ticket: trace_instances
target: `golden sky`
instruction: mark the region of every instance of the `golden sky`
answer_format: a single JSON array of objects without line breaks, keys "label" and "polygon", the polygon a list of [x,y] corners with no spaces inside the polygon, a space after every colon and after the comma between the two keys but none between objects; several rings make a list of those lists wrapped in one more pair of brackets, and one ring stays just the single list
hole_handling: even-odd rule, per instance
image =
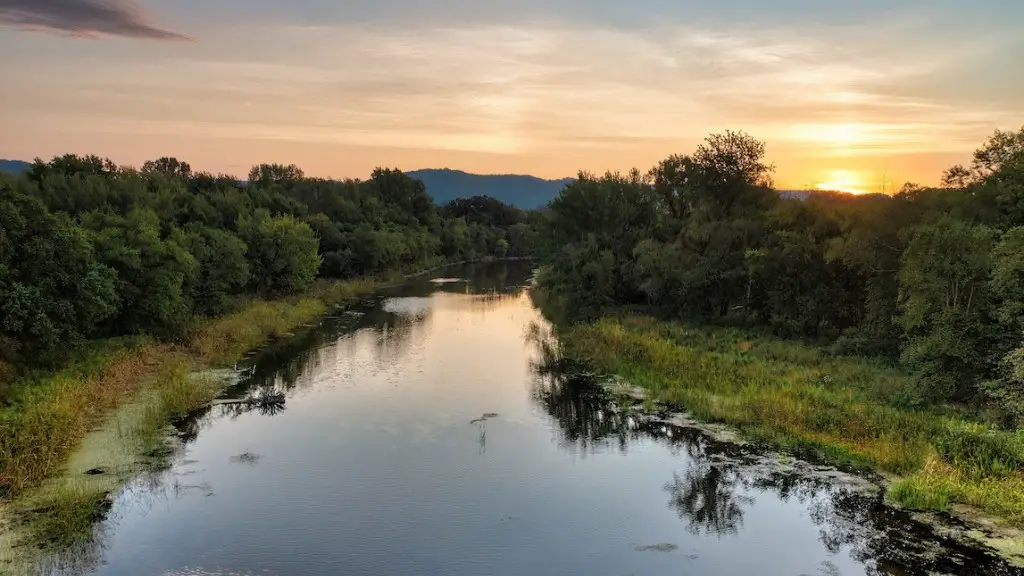
[{"label": "golden sky", "polygon": [[951,2],[909,2],[898,10],[881,1],[838,2],[826,9],[805,0],[698,2],[639,1],[631,14],[607,0],[588,4],[577,0],[494,4],[485,10],[464,1],[387,0],[371,7],[355,3],[301,0],[287,6],[267,0],[151,1],[138,8],[102,0],[47,0],[43,9],[33,0],[11,0],[0,7],[0,67],[7,81],[2,85],[0,157],[29,159],[69,152],[98,154],[128,165],[169,154],[188,161],[196,168],[242,175],[258,162],[296,163],[310,175],[365,177],[378,165],[404,169],[447,167],[482,173],[528,173],[544,177],[572,176],[578,171],[646,169],[669,154],[690,152],[708,133],[742,129],[765,142],[781,188],[829,187],[854,191],[893,190],[906,181],[934,184],[948,165],[964,162],[994,129],[1018,129],[1024,122],[1024,7],[1015,0],[985,0],[968,9]]}]

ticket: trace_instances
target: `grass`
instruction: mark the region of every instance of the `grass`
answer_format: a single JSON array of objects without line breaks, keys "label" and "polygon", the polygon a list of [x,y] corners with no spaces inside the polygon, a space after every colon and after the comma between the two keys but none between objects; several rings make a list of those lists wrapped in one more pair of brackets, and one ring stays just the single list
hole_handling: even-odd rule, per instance
[{"label": "grass", "polygon": [[[9,504],[10,511],[19,519],[19,532],[13,540],[33,543],[35,548],[59,549],[90,540],[95,522],[103,517],[111,503],[109,496],[133,474],[147,468],[162,466],[174,448],[164,430],[171,419],[183,416],[213,399],[221,388],[215,380],[192,372],[192,359],[171,349],[149,346],[135,353],[149,361],[140,363],[145,367],[141,372],[120,372],[139,376],[135,390],[110,414],[75,442],[73,452],[50,461],[60,467],[41,477],[25,478],[34,482],[14,494],[16,498]],[[94,380],[98,385],[111,382],[103,373]],[[103,474],[87,475],[86,470],[101,469]],[[8,551],[0,550],[0,559],[13,554]],[[27,468],[33,474],[45,473],[41,469]],[[69,431],[65,426],[53,430]]]},{"label": "grass", "polygon": [[727,328],[698,328],[641,317],[606,318],[559,332],[564,354],[601,372],[616,374],[652,392],[659,400],[685,407],[697,418],[736,426],[750,436],[822,460],[854,468],[879,470],[901,478],[889,488],[888,497],[909,507],[945,510],[955,503],[970,505],[1014,525],[1024,526],[1024,435],[990,428],[950,409],[914,409],[909,401],[912,377],[899,369],[871,359],[834,356],[819,348]]},{"label": "grass", "polygon": [[0,498],[9,499],[36,485],[57,472],[86,433],[100,423],[107,413],[139,389],[145,375],[162,362],[167,352],[166,348],[153,345],[141,345],[113,352],[101,351],[55,374],[22,386],[13,403],[0,413]]},{"label": "grass", "polygon": [[[204,322],[183,346],[164,345],[137,339],[96,342],[68,366],[56,373],[27,376],[14,385],[8,406],[0,410],[0,570],[18,554],[16,546],[26,541],[38,547],[67,547],[92,536],[95,521],[104,513],[108,495],[117,490],[128,477],[144,468],[160,467],[173,450],[165,430],[171,420],[181,417],[211,401],[225,384],[203,369],[230,365],[248,351],[270,339],[282,337],[325,312],[329,307],[348,303],[373,291],[380,283],[374,279],[360,279],[343,282],[319,282],[302,296],[276,301],[252,300],[230,315]],[[105,473],[91,477],[84,472],[99,467]]]},{"label": "grass", "polygon": [[206,323],[190,338],[189,349],[203,363],[213,366],[228,366],[247,352],[268,340],[281,337],[300,326],[325,313],[329,307],[348,303],[372,292],[378,287],[378,282],[371,278],[337,282],[321,281],[301,297],[275,301],[253,300],[236,312]]}]

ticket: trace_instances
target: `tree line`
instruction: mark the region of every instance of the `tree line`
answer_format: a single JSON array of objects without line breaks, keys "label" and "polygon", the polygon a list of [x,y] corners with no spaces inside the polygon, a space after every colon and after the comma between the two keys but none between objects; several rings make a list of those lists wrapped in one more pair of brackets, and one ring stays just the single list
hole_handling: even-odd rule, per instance
[{"label": "tree line", "polygon": [[52,366],[88,339],[137,334],[173,340],[186,334],[197,318],[227,313],[248,296],[274,297],[306,290],[318,278],[344,278],[431,266],[441,262],[531,254],[536,237],[534,215],[485,197],[461,199],[437,208],[421,182],[393,169],[376,169],[367,181],[309,178],[295,165],[264,164],[253,167],[246,182],[232,176],[193,171],[188,163],[169,157],[147,162],[141,168],[125,167],[95,156],[63,155],[46,162],[37,159],[24,174],[0,174],[0,367]]},{"label": "tree line", "polygon": [[582,174],[553,200],[540,230],[539,252],[544,265],[537,279],[540,286],[559,299],[572,320],[587,320],[622,307],[638,307],[670,317],[766,326],[779,335],[827,341],[836,353],[878,356],[900,362],[916,373],[917,386],[907,404],[950,402],[995,407],[1009,421],[1024,419],[1024,131],[997,131],[975,152],[972,164],[948,169],[939,187],[928,188],[908,183],[896,195],[813,193],[802,199],[775,191],[763,143],[740,131],[712,135],[691,154],[670,156],[646,172]]}]

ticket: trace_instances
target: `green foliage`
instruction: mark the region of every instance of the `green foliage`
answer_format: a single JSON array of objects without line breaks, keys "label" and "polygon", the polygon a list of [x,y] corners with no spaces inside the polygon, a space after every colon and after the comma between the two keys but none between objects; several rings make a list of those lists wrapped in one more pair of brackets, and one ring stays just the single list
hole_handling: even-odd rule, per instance
[{"label": "green foliage", "polygon": [[944,217],[933,223],[923,225],[915,229],[902,259],[899,276],[900,286],[900,313],[896,322],[905,330],[906,338],[902,354],[905,362],[920,371],[924,397],[931,399],[969,400],[973,394],[972,378],[985,370],[987,342],[989,297],[987,282],[990,270],[990,256],[996,235],[995,231],[985,226],[971,224]]},{"label": "green foliage", "polygon": [[[116,273],[98,258],[88,233],[64,214],[50,215],[39,201],[26,195],[7,181],[0,184],[0,311],[0,335],[17,343],[23,354],[34,353],[48,358],[63,346],[71,345],[88,335],[102,322],[118,312],[122,300],[115,287]],[[0,360],[15,361],[20,359],[7,357]]]},{"label": "green foliage", "polygon": [[1024,415],[1024,381],[1015,375],[1024,334],[1024,202],[1024,129],[1018,132],[997,132],[977,151],[972,167],[952,169],[945,189],[927,189],[909,183],[894,196],[812,193],[806,197],[786,197],[773,190],[763,144],[740,131],[712,135],[691,154],[673,154],[648,171],[595,178],[584,174],[552,201],[539,229],[538,248],[546,272],[537,278],[549,301],[559,301],[567,308],[558,315],[567,320],[591,319],[614,308],[641,309],[670,318],[692,318],[707,322],[765,326],[777,335],[815,340],[838,352],[870,355],[901,362],[915,373],[916,385],[902,391],[905,401],[919,404],[952,402],[1003,411],[1008,423]]},{"label": "green foliage", "polygon": [[116,334],[147,332],[162,336],[181,336],[186,329],[192,314],[192,302],[188,295],[199,271],[196,259],[173,237],[162,237],[159,218],[152,210],[136,209],[126,216],[97,213],[85,214],[84,224],[92,230],[98,258],[117,272],[116,290],[122,302],[121,313],[107,326],[110,332]]},{"label": "green foliage", "polygon": [[247,259],[248,245],[237,236],[226,230],[206,227],[200,227],[185,234],[181,242],[195,258],[199,266],[199,271],[191,296],[197,312],[206,315],[218,315],[228,310],[232,296],[242,292],[250,281],[250,267]]},{"label": "green foliage", "polygon": [[936,439],[935,446],[940,457],[946,462],[979,477],[1006,476],[1024,467],[1024,446],[1012,436],[975,426],[965,426],[950,429]]},{"label": "green foliage", "polygon": [[273,217],[263,212],[256,215],[256,221],[242,226],[242,232],[246,237],[251,248],[249,257],[255,287],[260,291],[273,294],[280,294],[300,291],[311,285],[321,264],[318,239],[310,226],[288,215]]},{"label": "green foliage", "polygon": [[196,315],[213,316],[229,313],[250,295],[285,295],[309,289],[318,276],[341,279],[435,266],[441,259],[458,260],[531,255],[537,243],[536,216],[486,197],[463,199],[443,208],[435,207],[421,182],[393,169],[377,169],[367,181],[310,179],[295,165],[263,164],[253,167],[244,183],[233,177],[194,171],[191,164],[169,156],[145,163],[140,170],[118,166],[106,158],[68,155],[37,161],[21,175],[0,174],[0,373],[7,380],[15,367],[54,366],[78,344],[91,338],[146,333],[167,339],[180,339],[188,333]]},{"label": "green foliage", "polygon": [[740,329],[693,326],[628,315],[559,330],[559,348],[548,351],[554,361],[581,363],[603,374],[615,374],[649,391],[649,397],[683,407],[697,419],[734,425],[751,438],[773,444],[796,453],[855,468],[872,467],[905,476],[891,485],[887,497],[910,507],[945,510],[953,503],[969,504],[1017,525],[1024,525],[1024,436],[975,423],[939,410],[924,410],[906,405],[903,401],[915,385],[912,373],[871,359],[835,356],[824,349]]}]

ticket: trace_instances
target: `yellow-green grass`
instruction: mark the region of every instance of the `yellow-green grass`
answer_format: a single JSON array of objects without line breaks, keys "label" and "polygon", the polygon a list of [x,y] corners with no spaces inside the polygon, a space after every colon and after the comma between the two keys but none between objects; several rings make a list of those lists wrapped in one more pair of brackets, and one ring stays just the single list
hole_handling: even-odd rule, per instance
[{"label": "yellow-green grass", "polygon": [[[11,404],[0,412],[0,573],[26,547],[14,547],[29,540],[34,546],[66,546],[87,537],[108,493],[115,492],[128,477],[161,461],[173,449],[164,431],[170,421],[210,402],[226,383],[204,371],[208,367],[230,365],[249,350],[272,338],[280,337],[313,320],[331,306],[344,304],[370,293],[380,284],[372,278],[340,282],[320,282],[303,295],[276,301],[252,300],[228,316],[204,322],[183,346],[160,344],[140,339],[96,342],[77,360],[56,373],[31,377],[17,383]],[[105,473],[91,476],[84,473],[93,468],[102,468]]]},{"label": "yellow-green grass", "polygon": [[684,407],[699,419],[734,425],[751,437],[843,465],[875,469],[903,478],[890,486],[889,497],[908,506],[944,510],[954,503],[969,504],[1012,524],[1024,525],[1024,436],[992,429],[947,409],[914,410],[904,404],[913,377],[899,369],[871,359],[834,356],[809,345],[767,337],[753,337],[739,330],[691,327],[642,317],[609,318],[560,331],[563,353],[603,373],[616,374],[651,391],[656,399]]},{"label": "yellow-green grass", "polygon": [[100,423],[105,415],[122,401],[136,392],[146,377],[165,361],[170,349],[151,344],[141,344],[115,351],[100,352],[55,374],[22,386],[12,405],[0,412],[0,496],[9,499],[38,484],[58,471],[77,444],[88,431]]},{"label": "yellow-green grass", "polygon": [[[0,511],[0,523],[8,523],[0,537],[0,569],[15,567],[23,570],[32,563],[38,551],[59,550],[87,541],[92,537],[94,524],[103,515],[113,493],[132,475],[150,467],[162,465],[173,450],[173,442],[164,430],[172,418],[179,417],[209,402],[223,385],[214,378],[191,372],[192,359],[164,347],[148,346],[136,352],[145,359],[136,388],[97,424],[80,438],[69,455],[60,461],[58,469],[22,489]],[[110,383],[109,378],[96,378],[97,384]],[[86,474],[93,469],[100,470],[101,474]]]},{"label": "yellow-green grass", "polygon": [[325,313],[330,306],[345,304],[373,292],[380,285],[376,279],[362,278],[353,280],[332,282],[320,281],[310,290],[299,297],[273,301],[253,300],[232,314],[207,322],[194,333],[189,342],[190,351],[204,363],[214,366],[230,365],[248,351],[268,340],[280,337],[300,326]]}]

